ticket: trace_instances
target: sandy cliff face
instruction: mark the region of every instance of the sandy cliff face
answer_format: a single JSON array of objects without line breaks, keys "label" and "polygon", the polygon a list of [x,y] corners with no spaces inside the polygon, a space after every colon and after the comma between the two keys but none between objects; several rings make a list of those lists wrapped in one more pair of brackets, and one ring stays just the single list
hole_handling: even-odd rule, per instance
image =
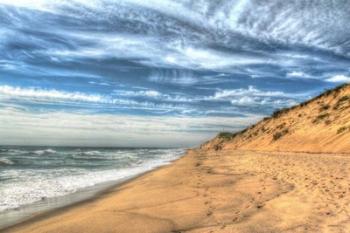
[{"label": "sandy cliff face", "polygon": [[326,92],[315,98],[294,107],[276,112],[271,116],[244,130],[235,134],[220,134],[212,140],[202,145],[201,148],[206,150],[235,149],[266,151],[283,151],[306,152],[327,152],[350,153],[350,85],[347,84]]}]

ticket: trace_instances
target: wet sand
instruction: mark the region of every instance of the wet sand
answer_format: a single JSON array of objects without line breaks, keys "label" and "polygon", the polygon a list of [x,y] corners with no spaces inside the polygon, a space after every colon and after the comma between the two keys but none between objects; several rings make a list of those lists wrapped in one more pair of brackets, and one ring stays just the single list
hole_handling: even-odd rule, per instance
[{"label": "wet sand", "polygon": [[125,232],[248,232],[257,233],[272,232],[350,232],[350,155],[270,152],[260,152],[229,150],[216,151],[192,150],[187,155],[171,164],[139,177],[107,192],[95,199],[39,217],[9,229],[4,232],[69,233],[92,232],[90,233]]}]

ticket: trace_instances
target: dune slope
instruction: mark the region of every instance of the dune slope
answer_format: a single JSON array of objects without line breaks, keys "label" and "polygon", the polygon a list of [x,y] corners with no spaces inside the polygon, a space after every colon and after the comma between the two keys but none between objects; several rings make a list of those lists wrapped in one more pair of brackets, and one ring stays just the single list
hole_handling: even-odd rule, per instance
[{"label": "dune slope", "polygon": [[313,99],[290,108],[277,111],[271,116],[244,130],[235,134],[225,133],[219,134],[217,137],[201,146],[202,149],[238,149],[266,151],[319,152],[346,153],[350,152],[350,85],[346,84],[331,90],[327,91]]}]

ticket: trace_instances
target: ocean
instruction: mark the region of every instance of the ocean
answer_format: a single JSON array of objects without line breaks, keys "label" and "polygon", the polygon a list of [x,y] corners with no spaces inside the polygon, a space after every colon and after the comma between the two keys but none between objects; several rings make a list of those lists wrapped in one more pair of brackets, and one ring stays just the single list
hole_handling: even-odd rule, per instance
[{"label": "ocean", "polygon": [[[11,222],[15,216],[27,217],[26,215],[35,213],[35,209],[28,212],[28,206],[40,203],[41,208],[35,208],[40,211],[50,209],[50,206],[58,206],[56,201],[52,205],[52,200],[77,193],[84,193],[84,190],[92,190],[104,187],[102,184],[115,184],[165,164],[180,157],[184,153],[185,149],[134,148],[95,148],[63,147],[34,147],[2,146],[0,149],[0,221],[7,222]],[[70,198],[70,200],[81,200],[81,198]],[[21,212],[21,208],[26,209],[25,213]],[[17,211],[22,214],[16,214]]]}]

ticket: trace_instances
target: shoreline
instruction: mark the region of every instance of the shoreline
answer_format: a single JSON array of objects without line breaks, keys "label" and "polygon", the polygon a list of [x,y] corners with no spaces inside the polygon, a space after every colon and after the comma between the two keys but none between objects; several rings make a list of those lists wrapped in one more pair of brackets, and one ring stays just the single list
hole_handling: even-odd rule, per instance
[{"label": "shoreline", "polygon": [[169,164],[147,172],[101,193],[92,199],[41,215],[22,223],[6,229],[4,232],[19,233],[77,233],[138,232],[149,233],[181,232],[192,233],[215,232],[230,232],[245,233],[268,232],[296,233],[309,232],[346,232],[350,230],[347,213],[350,209],[350,196],[346,194],[350,189],[350,156],[331,154],[274,153],[228,150],[218,151],[195,150],[188,150],[186,154]]},{"label": "shoreline", "polygon": [[[53,198],[49,198],[44,201],[48,202],[52,200],[62,199],[57,201],[59,203],[52,207],[50,206],[44,207],[42,211],[29,211],[31,216],[25,216],[18,219],[9,224],[4,224],[3,228],[0,224],[0,232],[11,232],[12,230],[25,225],[30,224],[30,222],[35,222],[62,213],[71,209],[97,200],[110,193],[115,191],[120,187],[147,174],[171,165],[171,164],[185,156],[186,156],[187,152],[185,151],[180,157],[161,165],[135,175],[118,180],[114,181],[109,181],[91,186],[70,194]],[[37,205],[43,202],[41,201],[29,204],[28,204],[17,209],[8,210],[11,212],[22,211],[22,209],[31,208],[35,208],[36,204]],[[71,199],[68,197],[72,197],[76,199],[76,201],[68,201],[64,199]],[[7,215],[4,212],[3,215]]]}]

